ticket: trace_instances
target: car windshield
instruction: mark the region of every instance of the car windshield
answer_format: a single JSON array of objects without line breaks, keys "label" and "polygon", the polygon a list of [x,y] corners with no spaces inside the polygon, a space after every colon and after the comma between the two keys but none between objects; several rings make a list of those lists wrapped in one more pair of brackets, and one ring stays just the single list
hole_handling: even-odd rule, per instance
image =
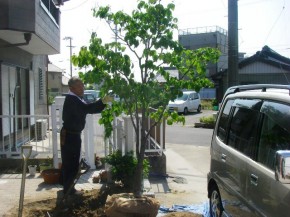
[{"label": "car windshield", "polygon": [[87,94],[91,94],[96,98],[94,99],[99,99],[99,97],[100,91],[94,90],[85,90],[84,93]]},{"label": "car windshield", "polygon": [[96,96],[94,97],[99,98],[100,92],[101,91],[96,91]]},{"label": "car windshield", "polygon": [[94,102],[96,100],[94,96],[94,95],[86,93],[83,95],[83,99],[88,103]]},{"label": "car windshield", "polygon": [[181,97],[177,97],[176,100],[180,100],[185,101],[188,99],[188,94],[184,93]]}]

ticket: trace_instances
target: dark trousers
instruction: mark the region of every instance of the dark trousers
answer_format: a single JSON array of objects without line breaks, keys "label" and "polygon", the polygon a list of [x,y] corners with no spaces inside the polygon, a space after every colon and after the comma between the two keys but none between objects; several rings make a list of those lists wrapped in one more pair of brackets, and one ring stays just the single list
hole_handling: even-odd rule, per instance
[{"label": "dark trousers", "polygon": [[69,188],[73,183],[77,175],[79,167],[80,160],[81,144],[81,134],[72,133],[66,132],[61,132],[64,141],[61,142],[61,148],[62,168],[62,172],[63,192],[66,194]]}]

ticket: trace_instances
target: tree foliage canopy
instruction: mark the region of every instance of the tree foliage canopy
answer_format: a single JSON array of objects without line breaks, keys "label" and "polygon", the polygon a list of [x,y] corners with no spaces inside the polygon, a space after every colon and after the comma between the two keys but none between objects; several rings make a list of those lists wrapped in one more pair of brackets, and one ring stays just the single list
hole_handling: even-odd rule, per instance
[{"label": "tree foliage canopy", "polygon": [[[110,90],[121,98],[121,102],[113,102],[111,108],[103,111],[101,121],[105,126],[107,137],[111,132],[112,128],[111,124],[113,119],[113,115],[127,114],[131,116],[136,133],[141,129],[141,148],[144,144],[148,135],[142,127],[145,121],[149,116],[156,121],[155,125],[159,123],[164,116],[167,120],[167,124],[171,124],[176,121],[184,122],[184,117],[180,116],[176,113],[170,113],[166,110],[169,100],[175,99],[177,95],[182,95],[182,89],[193,89],[198,91],[203,87],[208,87],[212,85],[210,81],[206,78],[206,67],[208,63],[217,61],[219,53],[216,49],[210,48],[203,48],[195,50],[187,50],[174,39],[174,33],[177,29],[177,19],[173,17],[172,13],[175,7],[173,3],[163,5],[161,0],[149,0],[148,1],[139,0],[137,8],[130,14],[119,11],[115,13],[111,12],[110,7],[101,7],[93,9],[93,15],[98,18],[107,22],[109,27],[115,34],[116,40],[110,43],[103,43],[96,33],[91,34],[90,45],[87,47],[82,47],[79,54],[72,57],[73,63],[81,67],[88,67],[92,68],[87,72],[79,75],[87,83],[93,83],[102,84],[101,94],[107,94]],[[179,77],[172,76],[164,67],[168,67],[175,68],[179,73]],[[137,155],[143,161],[144,153],[142,147]],[[157,77],[163,77],[165,82],[159,84]],[[155,113],[150,111],[152,107],[156,109]]]}]

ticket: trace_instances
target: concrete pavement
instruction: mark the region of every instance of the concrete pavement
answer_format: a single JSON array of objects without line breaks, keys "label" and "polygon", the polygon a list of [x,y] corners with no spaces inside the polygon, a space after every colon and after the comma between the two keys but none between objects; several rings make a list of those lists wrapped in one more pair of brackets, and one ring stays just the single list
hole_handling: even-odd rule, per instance
[{"label": "concrete pavement", "polygon": [[[210,157],[209,148],[211,137],[211,132],[210,132],[205,142],[209,146],[199,146],[196,144],[174,144],[166,143],[166,148],[165,152],[167,165],[167,177],[154,176],[150,178],[149,182],[145,182],[144,186],[149,192],[153,192],[155,196],[160,202],[161,206],[170,207],[175,204],[182,205],[187,205],[198,204],[208,201],[207,196],[206,177],[209,170],[209,163]],[[0,177],[0,216],[4,216],[10,209],[18,210],[21,184],[21,174],[2,174]],[[42,178],[38,172],[35,176],[30,176],[28,173],[26,177],[24,203],[31,200],[40,200],[53,198],[57,198],[57,192],[62,189],[60,185],[49,185],[44,183]],[[97,175],[101,171],[96,170],[92,170],[82,176],[76,186],[77,190],[86,190],[97,189],[101,187],[101,184],[93,183],[92,178]],[[188,116],[186,118],[193,119],[186,123],[193,123],[198,120],[200,115]],[[208,115],[204,113],[203,115]]]},{"label": "concrete pavement", "polygon": [[167,160],[167,170],[168,178],[164,179],[150,179],[152,189],[155,193],[155,197],[161,201],[161,205],[168,207],[176,204],[181,205],[189,205],[202,203],[207,201],[207,174],[209,170],[209,147],[202,147],[185,145],[175,144],[167,144],[165,153]]},{"label": "concrete pavement", "polygon": [[[154,192],[155,197],[159,200],[162,206],[169,207],[175,204],[182,205],[189,205],[201,203],[207,201],[206,192],[206,175],[209,169],[209,149],[210,148],[177,144],[167,144],[167,148],[165,152],[167,160],[167,171],[168,177],[158,177],[158,176],[150,178],[149,184],[145,184],[145,188],[151,192]],[[0,177],[0,216],[5,216],[5,213],[12,209],[18,209],[22,174],[2,174]],[[61,186],[57,184],[53,185],[45,184],[42,178],[38,172],[35,176],[26,175],[24,205],[26,201],[56,198],[57,192],[61,190]],[[86,190],[97,189],[101,187],[101,184],[93,183],[92,178],[97,175],[101,171],[96,170],[92,170],[82,176],[76,186],[77,190]]]}]

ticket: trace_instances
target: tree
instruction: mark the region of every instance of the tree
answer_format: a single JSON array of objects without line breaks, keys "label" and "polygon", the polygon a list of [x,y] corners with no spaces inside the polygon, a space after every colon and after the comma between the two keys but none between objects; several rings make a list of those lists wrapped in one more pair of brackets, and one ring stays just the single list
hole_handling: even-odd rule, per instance
[{"label": "tree", "polygon": [[[176,112],[170,113],[165,109],[169,101],[174,99],[182,94],[182,89],[193,89],[198,91],[203,87],[211,86],[212,84],[206,77],[206,67],[209,61],[216,62],[220,53],[215,49],[209,48],[205,48],[194,50],[187,50],[178,43],[173,37],[174,30],[177,30],[177,19],[172,16],[175,5],[171,3],[165,6],[162,4],[161,0],[149,0],[148,2],[139,0],[137,7],[130,15],[120,11],[114,13],[110,11],[110,7],[101,7],[93,9],[93,15],[97,18],[105,20],[112,32],[118,31],[117,38],[114,42],[104,44],[95,32],[91,36],[89,47],[82,47],[78,55],[72,57],[74,64],[80,67],[86,67],[90,66],[91,70],[86,73],[80,73],[80,76],[85,82],[102,84],[102,94],[108,93],[110,90],[120,96],[121,102],[113,102],[111,109],[107,109],[102,112],[101,124],[104,124],[106,136],[110,135],[112,131],[112,125],[113,115],[117,116],[124,113],[130,116],[133,124],[136,135],[136,154],[138,161],[137,167],[134,174],[135,182],[134,190],[135,196],[140,196],[142,189],[142,169],[145,151],[146,142],[150,132],[145,130],[146,120],[149,117],[155,121],[150,130],[166,117],[168,125],[174,122],[185,122],[184,116],[179,116]],[[169,72],[164,69],[164,66],[175,67],[179,72],[179,78],[171,76]],[[165,82],[161,85],[156,78],[158,76],[163,76]],[[156,108],[155,112],[150,111],[151,106]],[[140,76],[140,80],[135,79],[138,74]]]}]

